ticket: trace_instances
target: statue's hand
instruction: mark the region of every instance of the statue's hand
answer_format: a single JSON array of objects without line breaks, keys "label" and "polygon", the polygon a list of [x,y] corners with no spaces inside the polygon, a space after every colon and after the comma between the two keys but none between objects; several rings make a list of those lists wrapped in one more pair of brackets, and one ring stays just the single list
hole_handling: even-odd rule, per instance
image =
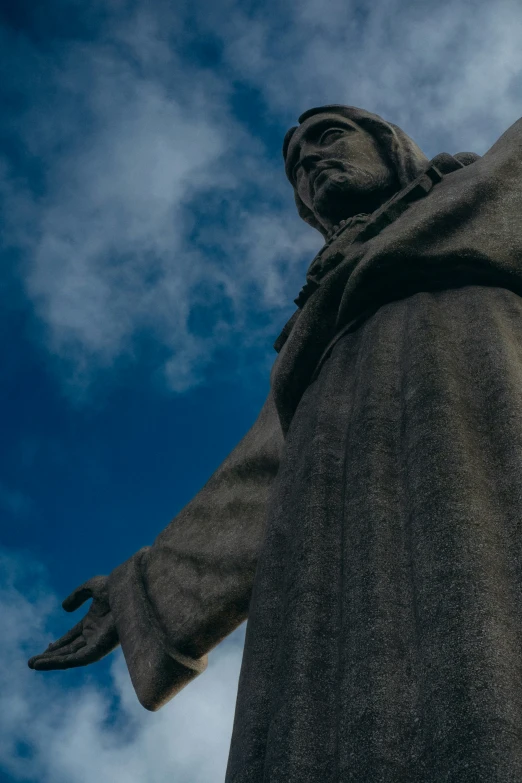
[{"label": "statue's hand", "polygon": [[98,576],[89,580],[75,590],[62,603],[64,610],[71,612],[80,607],[87,599],[92,598],[92,603],[85,617],[67,633],[55,642],[50,644],[46,651],[31,658],[28,664],[31,669],[42,670],[65,669],[89,664],[99,660],[113,650],[120,643],[108,600],[108,579],[104,576]]}]

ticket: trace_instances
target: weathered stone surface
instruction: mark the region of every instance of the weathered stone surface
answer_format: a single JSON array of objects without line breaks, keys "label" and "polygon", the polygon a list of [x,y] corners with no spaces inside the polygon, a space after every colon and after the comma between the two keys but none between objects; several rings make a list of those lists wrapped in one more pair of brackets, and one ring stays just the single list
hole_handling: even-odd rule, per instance
[{"label": "weathered stone surface", "polygon": [[155,541],[105,578],[89,584],[71,601],[78,606],[90,591],[96,598],[85,622],[30,664],[35,668],[55,668],[92,662],[121,642],[138,697],[149,710],[158,708],[205,668],[207,652],[249,616],[226,783],[512,783],[522,780],[522,241],[522,120],[514,124],[482,158],[471,153],[440,154],[430,162],[406,134],[377,116],[352,107],[323,107],[306,113],[284,139],[285,164],[300,215],[323,234],[326,246],[312,263],[294,315],[277,340],[270,395],[256,423],[203,488]]}]

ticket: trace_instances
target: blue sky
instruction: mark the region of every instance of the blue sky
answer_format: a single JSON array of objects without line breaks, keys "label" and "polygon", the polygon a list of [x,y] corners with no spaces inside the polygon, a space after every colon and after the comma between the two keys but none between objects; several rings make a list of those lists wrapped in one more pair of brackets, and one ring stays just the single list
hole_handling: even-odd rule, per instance
[{"label": "blue sky", "polygon": [[218,783],[224,779],[245,629],[241,627],[211,654],[209,669],[158,713],[148,713],[136,702],[120,652],[87,669],[43,674],[28,670],[26,660],[77,621],[60,610],[60,601],[77,585],[95,574],[106,573],[152,540],[201,487],[252,424],[266,396],[275,338],[291,313],[309,263],[323,239],[297,217],[280,152],[284,133],[304,109],[330,102],[362,106],[402,126],[430,158],[439,152],[484,151],[522,114],[522,8],[518,2],[441,2],[433,5],[381,0],[366,5],[339,0],[251,3],[232,0],[78,2],[17,0],[1,4],[0,231],[0,336],[2,352],[0,486],[0,613],[4,630],[0,642],[0,780],[36,783]]}]

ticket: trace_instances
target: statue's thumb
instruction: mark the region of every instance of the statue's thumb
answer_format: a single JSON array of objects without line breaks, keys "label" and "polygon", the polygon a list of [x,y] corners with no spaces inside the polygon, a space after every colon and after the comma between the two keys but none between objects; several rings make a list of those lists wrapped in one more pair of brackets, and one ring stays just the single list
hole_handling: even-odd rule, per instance
[{"label": "statue's thumb", "polygon": [[68,612],[72,612],[79,608],[86,600],[93,597],[93,592],[88,582],[87,582],[74,590],[62,603],[63,609]]},{"label": "statue's thumb", "polygon": [[107,578],[102,576],[95,576],[75,589],[62,603],[63,609],[68,612],[74,611],[81,606],[84,602],[90,598],[106,599],[107,588],[106,586]]}]

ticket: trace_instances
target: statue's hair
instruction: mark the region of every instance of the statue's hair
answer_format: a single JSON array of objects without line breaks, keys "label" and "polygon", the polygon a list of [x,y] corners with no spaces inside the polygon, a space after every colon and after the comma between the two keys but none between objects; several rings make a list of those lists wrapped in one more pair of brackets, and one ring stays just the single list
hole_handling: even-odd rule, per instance
[{"label": "statue's hair", "polygon": [[[376,140],[385,159],[395,172],[401,190],[428,167],[429,160],[411,138],[397,126],[392,123],[386,121],[377,115],[355,107],[334,104],[313,108],[300,115],[298,122],[302,123],[314,114],[331,113],[350,119],[372,135]],[[303,203],[294,187],[295,200],[299,215],[303,220],[326,236],[326,230],[317,220],[311,210]],[[283,145],[283,156],[286,161],[289,144],[292,137],[297,129],[296,125],[286,133]],[[287,175],[290,181],[291,173],[285,166]]]}]

